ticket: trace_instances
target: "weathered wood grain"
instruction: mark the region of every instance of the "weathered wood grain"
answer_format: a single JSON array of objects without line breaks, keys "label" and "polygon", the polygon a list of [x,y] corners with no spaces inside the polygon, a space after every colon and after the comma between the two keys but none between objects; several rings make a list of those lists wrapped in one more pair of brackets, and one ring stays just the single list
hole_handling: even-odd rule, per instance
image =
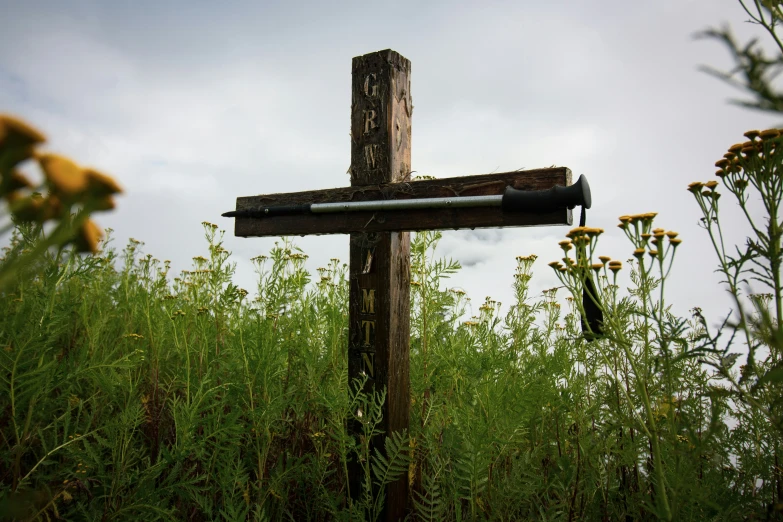
[{"label": "weathered wood grain", "polygon": [[[410,312],[410,238],[408,232],[391,232],[349,225],[364,216],[330,216],[330,223],[318,223],[317,216],[303,222],[308,233],[319,233],[314,229],[331,232],[350,231],[348,372],[349,382],[365,373],[369,377],[366,390],[387,391],[380,428],[386,435],[408,429],[409,425],[410,391],[409,372]],[[351,190],[355,193],[367,193],[367,187],[408,181],[410,173],[411,148],[409,74],[411,62],[393,51],[387,50],[354,58],[352,78],[351,155]],[[407,474],[387,486],[385,493],[386,503],[381,519],[388,521],[401,521],[409,511]],[[361,464],[353,459],[348,466],[351,494],[357,498],[360,494]],[[383,435],[371,440],[371,454],[377,449],[384,453]],[[358,437],[362,431],[358,421],[351,424],[353,436]],[[367,219],[386,221],[383,217],[370,214]]]},{"label": "weathered wood grain", "polygon": [[[331,214],[279,216],[262,218],[236,218],[234,235],[246,237],[324,234],[364,232],[401,231],[549,225],[572,225],[572,211],[565,209],[546,214],[504,213],[498,208],[482,207],[454,209],[424,209],[404,211],[366,212],[350,212]],[[313,203],[425,198],[461,196],[500,195],[507,186],[523,190],[544,190],[556,186],[569,186],[572,182],[572,172],[565,166],[534,170],[393,183],[388,183],[281,194],[273,194],[237,198],[237,209],[253,208],[264,205],[291,205]]]}]

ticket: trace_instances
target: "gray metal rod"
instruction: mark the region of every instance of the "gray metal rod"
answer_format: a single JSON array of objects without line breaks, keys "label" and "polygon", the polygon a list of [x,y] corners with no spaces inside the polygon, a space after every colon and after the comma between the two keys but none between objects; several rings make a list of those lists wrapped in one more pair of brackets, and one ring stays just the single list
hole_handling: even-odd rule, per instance
[{"label": "gray metal rod", "polygon": [[328,213],[352,211],[400,210],[430,208],[453,208],[476,207],[501,207],[503,195],[494,195],[492,196],[474,196],[415,199],[387,200],[381,200],[361,202],[327,203],[315,203],[310,206],[311,213]]}]

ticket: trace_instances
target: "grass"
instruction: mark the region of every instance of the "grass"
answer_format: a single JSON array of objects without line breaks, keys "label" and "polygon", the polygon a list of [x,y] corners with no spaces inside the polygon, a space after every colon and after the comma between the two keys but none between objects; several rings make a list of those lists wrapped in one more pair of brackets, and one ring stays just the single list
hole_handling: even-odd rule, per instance
[{"label": "grass", "polygon": [[[466,296],[444,285],[460,265],[437,257],[438,233],[417,233],[412,248],[411,431],[387,437],[385,454],[371,454],[367,442],[376,431],[383,397],[351,392],[347,378],[347,267],[336,259],[313,276],[304,270],[305,255],[289,240],[281,240],[267,257],[254,258],[259,277],[254,296],[230,283],[234,268],[215,225],[204,223],[207,252],[193,260],[193,268],[172,279],[167,265],[142,252],[143,243],[133,240],[119,253],[108,242],[97,256],[47,254],[0,297],[0,489],[4,512],[17,519],[162,520],[375,520],[384,501],[370,482],[383,484],[406,472],[412,481],[412,520],[714,520],[765,519],[780,502],[780,432],[763,412],[738,399],[724,378],[703,363],[705,330],[698,318],[672,318],[660,294],[665,277],[642,257],[627,264],[629,292],[621,292],[613,274],[594,272],[604,302],[606,331],[603,338],[587,343],[581,333],[579,289],[565,302],[554,288],[536,299],[527,294],[536,256],[518,257],[513,281],[516,299],[505,318],[489,298],[475,317],[465,320]],[[348,495],[347,460],[362,458],[365,474],[362,493],[352,502]],[[17,228],[8,258],[43,240],[31,225]],[[349,420],[361,420],[364,436],[355,440],[346,431]],[[367,415],[355,418],[358,402]]]}]

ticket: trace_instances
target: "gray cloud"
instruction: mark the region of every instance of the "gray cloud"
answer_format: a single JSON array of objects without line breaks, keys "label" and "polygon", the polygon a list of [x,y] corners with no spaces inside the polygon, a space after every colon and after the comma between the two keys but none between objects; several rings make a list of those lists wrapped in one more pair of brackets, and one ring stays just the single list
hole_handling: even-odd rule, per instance
[{"label": "gray cloud", "polygon": [[[114,230],[119,246],[132,236],[146,241],[145,250],[183,270],[205,248],[200,221],[214,221],[227,229],[226,247],[234,252],[239,285],[254,290],[255,277],[247,259],[268,249],[274,240],[233,238],[233,223],[218,216],[233,207],[236,196],[348,185],[351,57],[391,47],[413,61],[413,168],[419,173],[441,177],[561,165],[589,176],[595,202],[587,221],[608,231],[601,244],[606,253],[624,261],[631,249],[615,225],[620,214],[657,210],[659,226],[680,231],[684,241],[671,277],[670,298],[679,314],[698,304],[713,318],[733,305],[719,286],[706,235],[698,228],[698,211],[685,187],[689,181],[710,179],[714,161],[748,129],[776,124],[778,119],[730,107],[724,102],[733,92],[695,69],[698,64],[730,65],[725,51],[713,42],[693,42],[693,32],[728,20],[741,36],[753,34],[735,0],[664,0],[650,3],[553,1],[545,3],[497,2],[397,2],[393,7],[350,2],[237,2],[219,5],[212,2],[136,2],[129,4],[76,0],[69,2],[16,2],[0,22],[0,110],[16,113],[47,131],[51,148],[117,176],[128,190],[117,211],[100,219]],[[466,269],[449,281],[480,301],[486,294],[509,303],[516,255],[538,254],[533,294],[558,283],[546,263],[561,256],[557,243],[567,229],[553,228],[444,232],[441,254],[460,260]],[[330,257],[348,258],[346,236],[296,239],[311,256],[310,267],[324,266]],[[726,203],[728,235],[741,241],[743,231],[735,225],[738,210]]]}]

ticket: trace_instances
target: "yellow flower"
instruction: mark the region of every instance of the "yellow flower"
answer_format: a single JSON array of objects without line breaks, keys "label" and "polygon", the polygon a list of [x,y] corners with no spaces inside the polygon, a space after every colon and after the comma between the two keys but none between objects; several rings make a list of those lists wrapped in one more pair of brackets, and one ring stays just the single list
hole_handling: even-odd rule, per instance
[{"label": "yellow flower", "polygon": [[656,250],[651,250],[647,253],[653,258],[657,257],[658,253],[658,251]]},{"label": "yellow flower", "polygon": [[679,238],[672,238],[671,240],[670,238],[670,243],[675,247],[681,243],[683,241]]},{"label": "yellow flower", "polygon": [[725,170],[721,169],[718,169],[715,174],[719,177],[721,178],[725,177],[727,173]]},{"label": "yellow flower", "polygon": [[622,262],[620,261],[611,261],[608,266],[610,270],[611,270],[616,273],[618,271],[622,268]]},{"label": "yellow flower", "polygon": [[42,213],[40,217],[41,221],[45,221],[58,218],[62,216],[64,208],[60,200],[56,195],[50,194],[42,203]]},{"label": "yellow flower", "polygon": [[115,202],[111,196],[105,196],[100,198],[93,201],[90,205],[90,209],[94,211],[101,211],[112,210],[116,208]]},{"label": "yellow flower", "polygon": [[611,260],[612,259],[608,256],[599,256],[599,259],[603,262],[601,263],[605,264]]},{"label": "yellow flower", "polygon": [[122,188],[119,186],[113,178],[91,168],[84,169],[84,174],[86,177],[90,192],[99,196],[108,196],[114,194],[118,194],[123,192]]},{"label": "yellow flower", "polygon": [[720,168],[724,168],[730,164],[729,160],[725,158],[718,160],[716,163],[715,161],[715,166]]},{"label": "yellow flower", "polygon": [[745,145],[743,144],[734,144],[727,150],[735,154],[739,152]]},{"label": "yellow flower", "polygon": [[587,229],[587,227],[576,227],[568,232],[565,237],[572,238],[576,236],[582,236]]},{"label": "yellow flower", "polygon": [[752,141],[753,140],[757,137],[759,136],[760,132],[757,130],[749,130],[742,135]]},{"label": "yellow flower", "polygon": [[752,145],[741,148],[741,153],[747,157],[754,155],[758,153],[758,150],[756,146]]},{"label": "yellow flower", "polygon": [[42,214],[42,210],[44,206],[44,201],[40,194],[36,193],[28,197],[23,197],[16,192],[7,195],[6,198],[8,201],[10,210],[14,217],[23,222],[27,222],[40,221]]},{"label": "yellow flower", "polygon": [[54,154],[43,154],[38,156],[38,160],[45,175],[53,191],[67,197],[75,196],[80,194],[87,188],[88,182],[87,177],[80,167],[68,158]]},{"label": "yellow flower", "polygon": [[76,247],[78,252],[90,252],[94,254],[98,252],[98,242],[103,236],[103,231],[93,221],[88,219],[81,227],[74,241]]},{"label": "yellow flower", "polygon": [[37,130],[21,120],[5,114],[0,114],[0,147],[22,147],[44,142],[46,139],[44,135]]},{"label": "yellow flower", "polygon": [[644,254],[645,253],[645,249],[643,248],[638,248],[634,250],[633,255],[638,258],[641,258]]},{"label": "yellow flower", "polygon": [[595,263],[591,265],[591,268],[596,271],[598,271],[604,267],[604,264],[602,263]]},{"label": "yellow flower", "polygon": [[9,192],[12,192],[16,190],[27,188],[33,188],[34,185],[20,172],[16,170],[13,170],[7,180],[5,189]]},{"label": "yellow flower", "polygon": [[678,233],[673,231],[667,231],[666,234],[669,239],[673,239],[677,237],[678,235]]},{"label": "yellow flower", "polygon": [[761,139],[765,140],[772,139],[776,138],[780,136],[780,132],[776,129],[769,129],[762,131],[760,134]]},{"label": "yellow flower", "polygon": [[695,194],[701,191],[701,188],[705,185],[701,182],[693,182],[688,185],[688,190],[691,192]]}]

